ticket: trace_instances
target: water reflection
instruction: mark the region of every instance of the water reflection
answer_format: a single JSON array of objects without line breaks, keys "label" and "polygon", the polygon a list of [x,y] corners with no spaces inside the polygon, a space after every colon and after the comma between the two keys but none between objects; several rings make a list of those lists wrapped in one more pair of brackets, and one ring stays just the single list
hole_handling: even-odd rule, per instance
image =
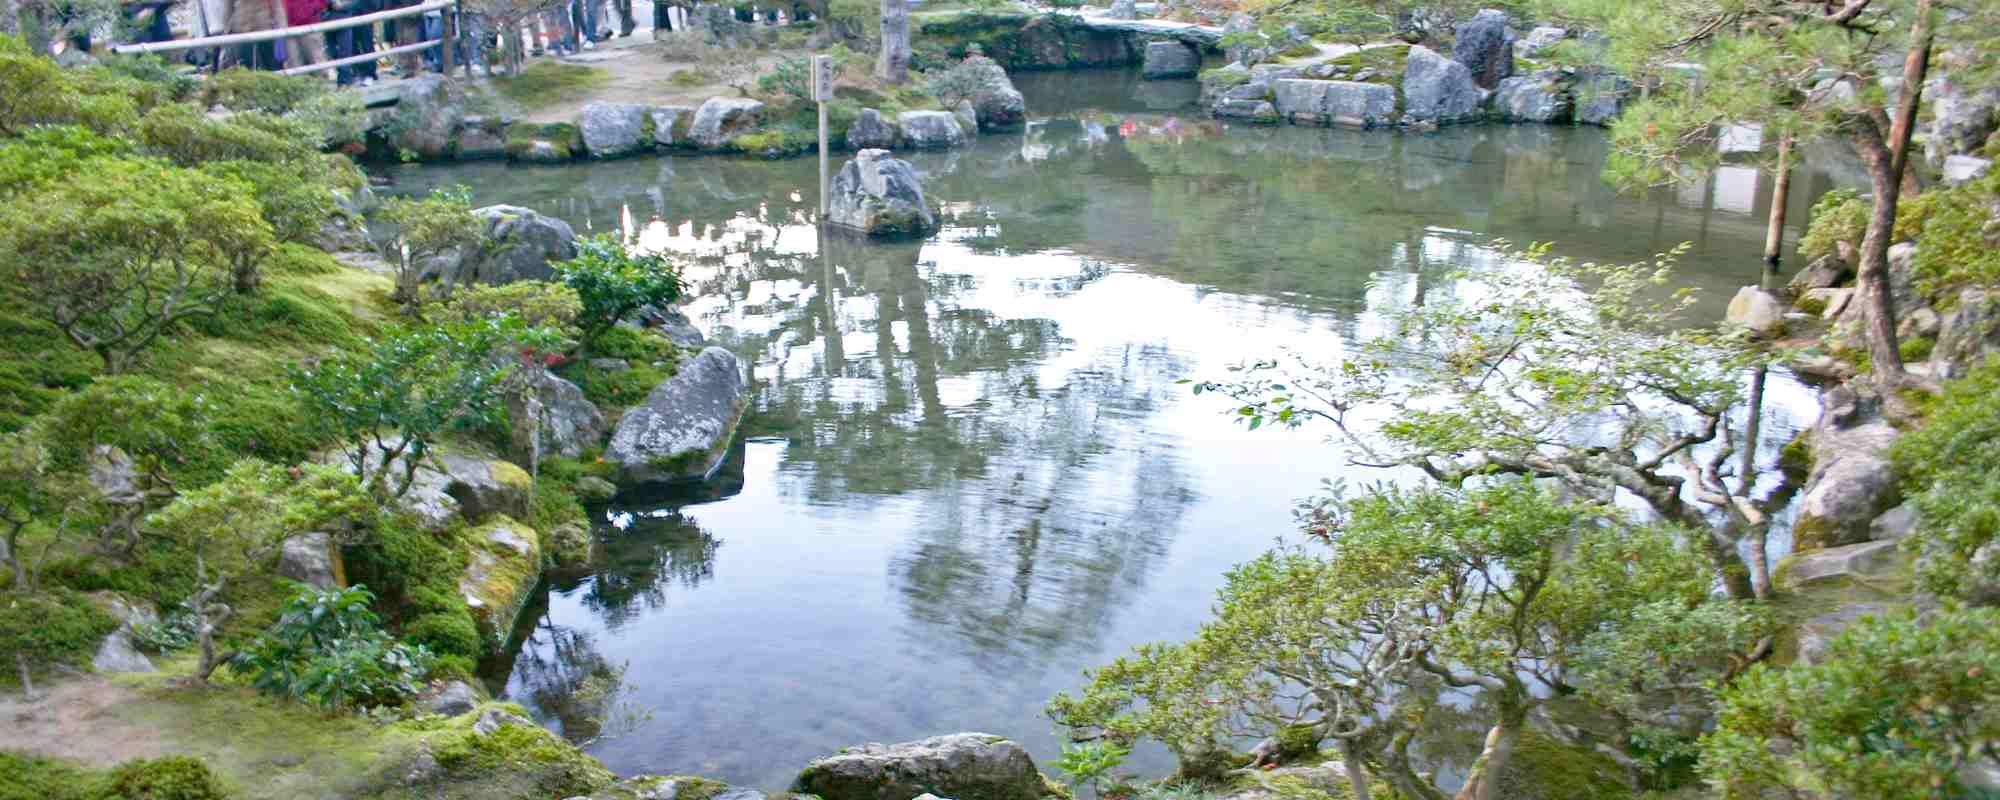
[{"label": "water reflection", "polygon": [[[1452,291],[1453,271],[1507,266],[1491,239],[1554,240],[1580,260],[1633,260],[1693,240],[1682,279],[1703,289],[1716,314],[1736,287],[1757,278],[1768,182],[1751,175],[1716,175],[1695,193],[1619,197],[1597,178],[1606,149],[1601,131],[1534,126],[1451,129],[1429,136],[1281,128],[1240,129],[1173,113],[1188,85],[1144,84],[1115,72],[1022,78],[1035,118],[1019,133],[984,137],[968,150],[911,156],[947,212],[947,229],[927,242],[888,245],[822,238],[813,222],[814,163],[668,157],[540,170],[489,164],[399,172],[402,191],[467,182],[480,203],[509,202],[561,216],[585,231],[616,231],[683,264],[695,295],[688,315],[747,362],[758,397],[721,482],[698,496],[662,496],[607,515],[593,569],[553,580],[505,689],[566,733],[590,715],[565,706],[581,678],[624,663],[625,696],[656,713],[632,735],[597,741],[590,749],[618,771],[697,772],[766,788],[781,788],[804,761],[848,745],[980,728],[1022,739],[1044,760],[1057,749],[1039,707],[1048,696],[1136,643],[1186,637],[1204,617],[1222,572],[1288,531],[1292,504],[1330,476],[1361,482],[1384,477],[1353,468],[1315,432],[1246,432],[1175,382],[1285,345],[1329,356],[1380,330],[1386,315]],[[1811,393],[1773,375],[1760,434],[1767,462],[1811,410]],[[1833,178],[1805,170],[1794,178],[1795,221]],[[1161,753],[1139,753],[1134,769],[1164,769]],[[1424,757],[1447,768],[1462,754],[1440,751]]]}]

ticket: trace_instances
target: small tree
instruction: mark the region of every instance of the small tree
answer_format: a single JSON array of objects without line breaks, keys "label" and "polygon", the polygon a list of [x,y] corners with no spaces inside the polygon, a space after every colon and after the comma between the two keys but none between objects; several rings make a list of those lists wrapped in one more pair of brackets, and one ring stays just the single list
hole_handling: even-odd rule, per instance
[{"label": "small tree", "polygon": [[363,586],[322,589],[298,584],[275,625],[234,659],[234,668],[248,674],[258,690],[331,709],[396,704],[418,693],[436,659],[425,647],[402,644],[381,629],[379,618],[368,608],[375,597]]},{"label": "small tree", "polygon": [[147,526],[183,546],[194,561],[196,584],[185,604],[194,617],[200,658],[192,678],[203,683],[229,656],[217,653],[215,635],[234,611],[219,600],[229,581],[263,566],[287,537],[318,529],[334,521],[361,517],[375,506],[360,491],[354,477],[333,466],[309,465],[287,469],[249,458],[231,467],[220,481],[182,495],[147,519]]},{"label": "small tree", "polygon": [[365,488],[379,497],[400,497],[408,492],[435,439],[455,425],[489,421],[503,399],[498,388],[514,366],[506,351],[520,341],[536,341],[544,335],[508,317],[397,331],[373,341],[358,352],[344,352],[292,369],[293,386],[307,412],[343,449],[349,466]]},{"label": "small tree", "polygon": [[[108,506],[112,515],[102,530],[103,550],[121,547],[128,552],[138,546],[141,518],[179,494],[174,471],[209,453],[211,436],[209,408],[204,397],[144,376],[117,376],[98,380],[55,403],[34,429],[49,449],[51,472],[60,475],[90,475],[91,491]],[[69,492],[73,496],[85,493],[80,487]]]},{"label": "small tree", "polygon": [[214,314],[230,291],[229,254],[268,250],[272,235],[246,185],[149,160],[98,157],[61,180],[25,192],[0,207],[0,255],[39,311],[75,344],[100,356],[107,372],[120,373],[161,334],[183,319]]},{"label": "small tree", "polygon": [[[1690,326],[1684,319],[1693,297],[1684,291],[1656,301],[1670,275],[1674,254],[1628,266],[1577,264],[1536,247],[1520,255],[1524,264],[1460,274],[1455,292],[1394,313],[1389,331],[1333,365],[1298,357],[1263,360],[1236,368],[1235,380],[1196,383],[1195,392],[1219,391],[1244,403],[1234,411],[1255,428],[1267,422],[1298,426],[1314,420],[1332,423],[1358,466],[1414,468],[1446,486],[1493,474],[1556,479],[1591,498],[1627,490],[1667,520],[1699,532],[1734,597],[1767,597],[1772,593],[1764,542],[1774,509],[1790,496],[1784,491],[1757,497],[1757,476],[1733,473],[1739,448],[1754,447],[1726,423],[1744,403],[1743,377],[1766,358],[1735,335]],[[1748,544],[1739,562],[1737,543]]]},{"label": "small tree", "polygon": [[5,565],[11,576],[11,586],[18,591],[33,592],[39,589],[38,570],[43,560],[55,550],[70,531],[72,516],[84,493],[76,480],[50,468],[53,459],[35,431],[0,434],[0,565]]},{"label": "small tree", "polygon": [[[397,235],[383,245],[384,256],[395,269],[396,285],[392,298],[413,312],[423,304],[421,285],[428,271],[440,261],[455,254],[462,258],[470,256],[482,243],[482,225],[480,219],[471,213],[470,191],[462,187],[435,190],[425,198],[392,198],[384,202],[375,219],[394,228]],[[447,295],[453,275],[440,274],[439,279]]]},{"label": "small tree", "polygon": [[1860,797],[1888,800],[1941,800],[1974,796],[1962,782],[1970,770],[2000,768],[1992,743],[2000,737],[2000,631],[2000,609],[1944,610],[1920,618],[1913,612],[1863,619],[1834,639],[1818,664],[1779,669],[1760,664],[1724,693],[1719,728],[1703,740],[1703,770],[1728,800],[1749,800],[1779,795],[1813,800]]},{"label": "small tree", "polygon": [[613,235],[605,234],[579,241],[579,256],[552,267],[565,284],[575,291],[583,307],[576,320],[582,331],[585,348],[628,315],[644,307],[669,304],[681,298],[685,287],[677,271],[662,255],[651,253],[633,253]]}]

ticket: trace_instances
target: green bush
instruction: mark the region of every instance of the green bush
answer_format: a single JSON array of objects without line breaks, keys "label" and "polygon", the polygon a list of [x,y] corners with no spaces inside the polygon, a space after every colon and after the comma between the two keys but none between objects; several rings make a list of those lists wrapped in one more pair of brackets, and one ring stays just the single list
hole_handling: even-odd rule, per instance
[{"label": "green bush", "polygon": [[379,523],[342,549],[350,581],[371,586],[376,594],[376,609],[406,641],[426,647],[439,657],[439,672],[469,671],[472,663],[484,653],[484,646],[456,581],[465,569],[465,557],[453,532],[434,534],[424,530],[411,519],[401,516],[385,516]]},{"label": "green bush", "polygon": [[398,643],[381,630],[378,617],[368,607],[374,596],[363,586],[327,589],[297,585],[276,623],[236,658],[236,669],[248,674],[256,689],[331,709],[396,705],[419,692],[436,659],[425,646]]},{"label": "green bush", "polygon": [[659,254],[634,252],[612,235],[606,234],[578,241],[579,254],[575,258],[553,265],[553,269],[566,285],[576,292],[582,306],[576,320],[583,333],[585,346],[594,352],[600,338],[628,315],[646,306],[662,306],[673,303],[683,295],[686,288],[674,266]]},{"label": "green bush", "polygon": [[273,72],[234,68],[218,72],[201,83],[203,105],[209,107],[219,105],[233,111],[259,111],[275,114],[283,114],[297,109],[309,101],[329,93],[326,82],[310,76],[289,76]]},{"label": "green bush", "polygon": [[109,774],[101,797],[105,800],[226,800],[229,796],[207,766],[198,759],[185,756],[166,756],[161,758],[130,761],[120,765]]},{"label": "green bush", "polygon": [[1917,578],[1925,590],[1944,597],[1966,597],[1978,584],[2000,582],[2000,558],[1976,563],[1973,555],[2000,537],[2000,363],[1987,363],[1964,378],[1948,383],[1924,426],[1900,438],[1892,448],[1893,460],[1903,476],[1903,485],[1921,520],[1906,546],[1920,550]]},{"label": "green bush", "polygon": [[562,284],[538,281],[520,281],[498,286],[482,285],[458,288],[440,309],[440,318],[465,322],[493,317],[511,315],[530,327],[550,328],[573,340],[582,335],[577,323],[583,308],[576,290]]},{"label": "green bush", "polygon": [[100,778],[91,771],[54,759],[26,754],[0,751],[0,800],[106,800],[95,792]]},{"label": "green bush", "polygon": [[14,685],[19,678],[15,654],[27,656],[31,672],[37,673],[59,666],[87,668],[102,639],[118,627],[119,622],[88,598],[74,592],[57,590],[34,594],[16,592],[0,593],[0,652],[8,655],[0,666],[0,685]]}]

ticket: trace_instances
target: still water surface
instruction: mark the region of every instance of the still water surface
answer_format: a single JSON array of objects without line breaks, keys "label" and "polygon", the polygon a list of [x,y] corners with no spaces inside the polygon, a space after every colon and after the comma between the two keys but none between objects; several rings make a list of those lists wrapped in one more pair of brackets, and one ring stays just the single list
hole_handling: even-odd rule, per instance
[{"label": "still water surface", "polygon": [[[398,191],[466,183],[479,204],[512,203],[564,218],[584,232],[618,231],[687,265],[695,323],[746,361],[758,396],[719,488],[607,513],[593,567],[553,579],[521,630],[518,655],[495,675],[549,726],[583,740],[617,772],[695,772],[761,788],[782,788],[807,760],[853,744],[979,729],[1023,740],[1045,765],[1058,748],[1041,704],[1136,643],[1186,637],[1203,619],[1224,571],[1287,534],[1292,507],[1328,476],[1359,483],[1386,477],[1348,466],[1319,432],[1247,431],[1177,383],[1286,346],[1329,352],[1379,329],[1385,313],[1451,289],[1450,272],[1507,262],[1492,240],[1551,241],[1579,260],[1634,260],[1692,241],[1681,275],[1716,315],[1736,287],[1755,280],[1770,189],[1752,168],[1728,168],[1681,189],[1621,196],[1598,179],[1607,143],[1598,129],[1486,125],[1425,135],[1225,126],[1191,112],[1192,82],[1138,82],[1130,72],[1017,75],[1034,117],[1024,132],[985,136],[970,150],[909,156],[951,222],[927,242],[890,245],[821,240],[812,223],[816,163],[670,157],[541,169],[482,164],[401,170]],[[1766,461],[1816,410],[1809,390],[1775,378],[1763,431]],[[1839,179],[1810,168],[1796,180],[1791,219]],[[608,701],[579,700],[584,680],[623,664],[623,681]],[[1171,765],[1143,751],[1130,766],[1156,774]]]}]

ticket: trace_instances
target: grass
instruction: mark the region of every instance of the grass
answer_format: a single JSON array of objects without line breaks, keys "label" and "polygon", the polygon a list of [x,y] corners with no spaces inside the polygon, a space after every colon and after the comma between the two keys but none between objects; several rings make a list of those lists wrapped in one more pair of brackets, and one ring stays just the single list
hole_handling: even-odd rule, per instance
[{"label": "grass", "polygon": [[524,67],[518,76],[493,78],[492,84],[500,95],[517,104],[525,111],[531,112],[595,88],[609,79],[609,73],[600,68],[552,61],[539,61]]}]

